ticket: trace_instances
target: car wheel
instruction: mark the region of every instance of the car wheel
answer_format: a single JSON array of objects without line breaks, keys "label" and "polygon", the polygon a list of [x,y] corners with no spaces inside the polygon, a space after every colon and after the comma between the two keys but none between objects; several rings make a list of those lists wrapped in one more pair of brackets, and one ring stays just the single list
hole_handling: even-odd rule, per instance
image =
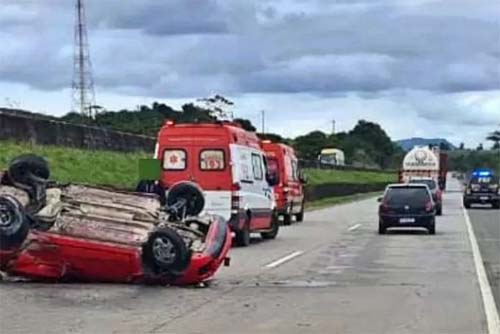
[{"label": "car wheel", "polygon": [[301,207],[301,211],[299,213],[295,215],[297,223],[298,222],[302,222],[304,219],[304,203],[302,203]]},{"label": "car wheel", "polygon": [[435,221],[433,220],[428,227],[428,230],[429,234],[434,235],[435,233]]},{"label": "car wheel", "polygon": [[242,247],[246,247],[250,245],[250,217],[247,217],[247,219],[242,229],[238,231],[236,231],[235,236],[235,241],[237,246]]},{"label": "car wheel", "polygon": [[436,215],[441,216],[442,214],[442,205],[440,205],[437,207],[436,214]]},{"label": "car wheel", "polygon": [[143,260],[154,272],[160,274],[165,273],[177,275],[187,268],[190,263],[191,255],[189,250],[180,235],[173,230],[167,227],[163,227],[154,231],[149,237],[147,242],[143,247]]},{"label": "car wheel", "polygon": [[29,231],[30,225],[22,206],[16,198],[12,196],[7,195],[5,196],[0,196],[0,250],[8,250],[21,245],[27,237]]},{"label": "car wheel", "polygon": [[492,204],[492,208],[496,209],[500,209],[500,201],[496,201],[498,202],[493,202]]},{"label": "car wheel", "polygon": [[261,235],[262,238],[267,240],[271,239],[275,239],[277,237],[279,229],[279,223],[277,214],[273,213],[272,218],[271,226],[271,230],[268,232],[262,232]]},{"label": "car wheel", "polygon": [[32,154],[23,154],[13,159],[9,165],[8,174],[12,182],[25,186],[32,187],[36,186],[40,181],[45,182],[50,178],[50,172],[47,161],[42,157]]},{"label": "car wheel", "polygon": [[466,209],[469,209],[471,206],[469,202],[465,201],[464,200],[463,204]]},{"label": "car wheel", "polygon": [[286,226],[291,225],[291,215],[289,214],[284,214],[283,217],[283,225],[285,225]]},{"label": "car wheel", "polygon": [[382,222],[379,222],[379,226],[378,231],[379,234],[385,234],[386,230],[386,228]]}]

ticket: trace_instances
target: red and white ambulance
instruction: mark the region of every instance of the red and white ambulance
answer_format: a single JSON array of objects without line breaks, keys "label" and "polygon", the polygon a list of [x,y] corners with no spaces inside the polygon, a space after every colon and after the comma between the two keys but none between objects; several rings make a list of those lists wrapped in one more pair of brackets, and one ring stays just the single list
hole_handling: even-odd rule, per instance
[{"label": "red and white ambulance", "polygon": [[269,170],[277,173],[279,177],[277,183],[274,187],[274,191],[276,202],[277,213],[283,217],[284,225],[290,225],[293,215],[299,223],[304,220],[304,189],[303,184],[306,180],[298,168],[298,160],[292,147],[281,143],[273,143],[268,140],[263,140],[262,145],[267,157],[268,165]]},{"label": "red and white ambulance", "polygon": [[199,184],[204,191],[205,199],[205,209],[207,213],[220,215],[230,222],[230,227],[235,233],[236,245],[247,246],[250,242],[250,233],[259,232],[264,239],[273,239],[278,235],[279,223],[275,208],[275,202],[272,187],[277,176],[268,172],[265,155],[260,146],[260,141],[255,133],[246,131],[237,124],[228,122],[177,124],[171,121],[167,121],[159,133],[155,157],[161,161],[162,169],[160,185],[167,190],[175,184],[181,181],[188,180]]}]

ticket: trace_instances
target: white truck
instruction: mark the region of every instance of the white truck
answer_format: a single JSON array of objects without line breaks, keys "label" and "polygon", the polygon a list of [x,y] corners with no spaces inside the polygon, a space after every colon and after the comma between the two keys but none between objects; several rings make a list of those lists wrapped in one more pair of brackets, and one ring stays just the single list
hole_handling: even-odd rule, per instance
[{"label": "white truck", "polygon": [[442,151],[437,147],[430,148],[426,146],[417,146],[408,152],[404,158],[402,167],[399,171],[399,182],[408,182],[411,177],[431,177],[436,180],[441,190],[446,189],[446,182],[448,154]]}]

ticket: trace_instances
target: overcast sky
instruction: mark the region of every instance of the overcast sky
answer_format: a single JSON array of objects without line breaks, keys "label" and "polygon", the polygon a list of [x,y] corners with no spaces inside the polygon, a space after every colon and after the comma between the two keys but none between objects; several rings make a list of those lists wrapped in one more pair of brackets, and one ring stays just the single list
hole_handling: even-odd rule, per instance
[{"label": "overcast sky", "polygon": [[[338,131],[350,129],[360,118],[380,123],[394,140],[416,136],[447,138],[456,144],[462,141],[471,146],[483,142],[486,134],[499,126],[500,118],[500,8],[496,0],[179,0],[86,0],[90,48],[96,87],[97,102],[108,109],[131,108],[157,100],[175,106],[217,93],[231,98],[235,103],[235,114],[260,124],[260,110],[266,110],[267,130],[291,137],[316,129],[331,131],[331,120],[335,118]],[[70,90],[72,72],[74,0],[0,0],[0,105],[14,105],[26,109],[58,115],[66,113],[71,107]]]}]

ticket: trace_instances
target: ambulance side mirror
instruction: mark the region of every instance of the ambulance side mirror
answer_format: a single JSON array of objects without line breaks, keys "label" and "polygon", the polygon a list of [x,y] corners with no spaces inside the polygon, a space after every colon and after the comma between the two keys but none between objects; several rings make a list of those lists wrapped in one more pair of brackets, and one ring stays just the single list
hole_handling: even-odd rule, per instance
[{"label": "ambulance side mirror", "polygon": [[271,187],[276,185],[279,184],[279,176],[277,172],[272,172],[268,171],[266,174],[266,178],[267,182]]}]

